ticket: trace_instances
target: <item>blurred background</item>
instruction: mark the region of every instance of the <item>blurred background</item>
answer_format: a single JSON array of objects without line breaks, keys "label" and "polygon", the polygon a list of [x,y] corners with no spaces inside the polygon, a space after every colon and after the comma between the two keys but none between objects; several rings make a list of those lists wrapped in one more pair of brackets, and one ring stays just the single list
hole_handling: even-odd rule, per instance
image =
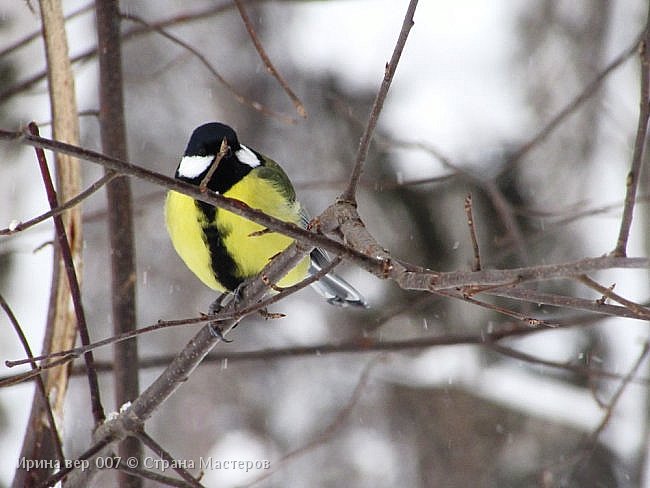
[{"label": "blurred background", "polygon": [[[270,475],[256,486],[441,487],[648,486],[648,392],[645,380],[629,383],[596,443],[590,438],[607,413],[600,402],[609,402],[621,381],[579,373],[581,367],[597,367],[623,376],[632,368],[648,336],[646,323],[504,301],[498,303],[548,320],[575,319],[574,326],[506,340],[503,344],[536,357],[569,365],[565,370],[509,358],[481,346],[464,345],[385,353],[365,352],[205,362],[147,424],[148,433],[179,459],[269,459],[272,470],[205,470],[206,486],[246,486],[259,476]],[[645,24],[647,3],[634,0],[421,1],[362,178],[358,209],[372,235],[398,259],[435,270],[471,269],[472,248],[463,207],[464,196],[471,192],[484,267],[499,268],[565,262],[609,253],[615,245],[638,116],[638,55],[623,61],[575,111],[528,149],[528,144],[614,60],[633,46]],[[203,12],[199,17],[165,27],[205,56],[218,72],[249,99],[297,120],[292,124],[239,103],[193,54],[153,31],[125,38],[123,54],[130,162],[172,176],[192,129],[204,122],[220,120],[236,128],[242,142],[278,160],[293,180],[301,202],[316,216],[344,189],[368,114],[399,32],[407,4],[406,0],[247,1],[248,12],[271,59],[304,104],[309,117],[300,120],[288,98],[260,61],[236,9],[227,1],[122,0],[121,9],[150,23]],[[308,288],[271,309],[288,315],[279,320],[246,319],[218,349],[219,353],[335,343],[362,337],[391,340],[487,332],[507,325],[511,319],[463,302],[404,291],[349,265],[338,270],[366,296],[371,308],[365,312],[331,308]],[[184,266],[169,244],[163,221],[163,189],[133,179],[136,227],[138,326],[200,314],[215,297]],[[50,283],[53,228],[50,221],[12,237],[0,237],[0,291],[12,307],[36,351],[42,341]],[[32,120],[44,124],[51,118],[45,81],[14,89],[46,68],[41,38],[0,56],[0,128],[14,130]],[[84,203],[83,299],[93,340],[112,335],[105,193],[101,190]],[[2,143],[0,147],[0,228],[46,211],[48,205],[31,148]],[[0,390],[0,487],[11,483],[33,394],[31,383]],[[97,62],[89,55],[74,64],[83,146],[99,150]],[[79,376],[70,382],[63,433],[68,457],[87,449],[92,425],[86,382]],[[0,50],[40,28],[40,18],[26,1],[0,4]],[[139,344],[142,359],[175,354],[198,330],[187,326],[141,336]],[[648,272],[623,270],[596,275],[599,282],[631,300],[648,301]],[[648,256],[648,171],[643,176],[628,255]],[[78,57],[97,44],[92,8],[67,23],[70,54]],[[0,356],[10,360],[24,356],[5,316],[0,316]],[[599,295],[571,281],[548,283],[543,290],[595,299]],[[111,375],[100,376],[106,410],[113,410]],[[83,163],[85,187],[102,176],[102,168]],[[142,368],[141,383],[145,388],[163,369]],[[87,1],[65,1],[67,15],[87,6]],[[112,361],[110,347],[95,351],[99,361]],[[650,365],[644,360],[638,374],[646,379]],[[125,34],[140,25],[124,19]],[[302,451],[285,462],[279,461],[294,450]],[[2,365],[0,375],[15,373]]]}]

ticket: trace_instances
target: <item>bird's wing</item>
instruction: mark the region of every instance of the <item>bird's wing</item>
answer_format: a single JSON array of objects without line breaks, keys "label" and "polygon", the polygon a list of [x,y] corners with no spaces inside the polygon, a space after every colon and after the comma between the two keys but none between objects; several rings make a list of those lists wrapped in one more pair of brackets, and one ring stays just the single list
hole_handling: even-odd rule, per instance
[{"label": "bird's wing", "polygon": [[279,190],[282,192],[284,197],[290,202],[294,202],[296,199],[295,191],[289,178],[280,166],[273,160],[258,153],[262,160],[263,164],[252,170],[254,171],[258,177],[269,181]]}]

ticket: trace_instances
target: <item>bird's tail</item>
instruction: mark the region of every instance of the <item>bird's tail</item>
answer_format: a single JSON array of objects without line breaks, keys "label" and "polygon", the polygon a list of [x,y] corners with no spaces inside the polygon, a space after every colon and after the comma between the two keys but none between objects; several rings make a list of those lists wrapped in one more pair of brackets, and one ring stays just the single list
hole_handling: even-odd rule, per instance
[{"label": "bird's tail", "polygon": [[[327,300],[330,304],[342,307],[351,306],[363,308],[369,308],[363,296],[351,285],[334,273],[329,273],[322,278],[311,285],[315,290]],[[310,256],[311,260],[309,272],[312,275],[317,273],[329,263],[329,259],[323,250],[317,248],[312,251]]]}]

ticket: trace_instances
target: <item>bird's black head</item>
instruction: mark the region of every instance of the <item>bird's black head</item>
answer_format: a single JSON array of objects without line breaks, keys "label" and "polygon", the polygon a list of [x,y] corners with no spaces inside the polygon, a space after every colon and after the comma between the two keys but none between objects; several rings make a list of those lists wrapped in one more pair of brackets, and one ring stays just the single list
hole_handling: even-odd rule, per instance
[{"label": "bird's black head", "polygon": [[241,145],[234,130],[230,127],[224,124],[213,122],[199,126],[193,132],[175,174],[175,178],[194,184],[200,184],[208,173],[220,151],[224,138],[228,146],[228,151],[220,160],[207,185],[209,189],[222,194],[247,175],[253,168],[262,164],[261,157],[253,151]]},{"label": "bird's black head", "polygon": [[189,141],[185,151],[184,156],[215,156],[219,151],[223,140],[225,139],[232,152],[237,151],[240,147],[239,141],[235,132],[232,128],[224,124],[212,122],[200,126],[194,130]]}]

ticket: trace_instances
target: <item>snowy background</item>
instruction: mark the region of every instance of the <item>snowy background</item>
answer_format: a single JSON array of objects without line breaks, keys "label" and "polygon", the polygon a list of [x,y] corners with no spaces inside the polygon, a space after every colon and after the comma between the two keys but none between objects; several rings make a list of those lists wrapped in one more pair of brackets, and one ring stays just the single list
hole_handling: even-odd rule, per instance
[{"label": "snowy background", "polygon": [[[621,207],[561,225],[555,223],[580,211],[623,202],[638,113],[638,59],[634,56],[617,69],[582,107],[505,174],[506,157],[535,135],[611,61],[633,44],[644,25],[647,6],[643,1],[552,0],[422,1],[379,124],[377,141],[366,166],[359,209],[371,232],[397,257],[437,270],[469,269],[472,253],[463,214],[463,196],[472,191],[484,258],[490,268],[562,262],[609,253],[616,242]],[[373,363],[374,353],[214,363],[201,367],[147,424],[149,433],[179,458],[278,459],[320,437],[322,443],[283,465],[259,486],[599,486],[650,486],[646,466],[648,434],[647,383],[628,385],[596,447],[584,443],[606,414],[595,399],[608,401],[619,383],[510,359],[474,345],[388,353]],[[239,105],[192,55],[153,33],[131,39],[124,47],[126,113],[131,162],[171,175],[193,127],[215,119],[236,126],[241,140],[282,163],[311,214],[317,214],[342,190],[371,104],[398,35],[407,2],[400,0],[342,0],[317,2],[261,1],[249,10],[270,57],[305,104],[309,117],[292,126]],[[351,266],[341,272],[365,294],[372,307],[368,313],[331,309],[307,289],[276,308],[289,317],[275,321],[255,320],[236,329],[230,351],[329,343],[364,335],[390,340],[492,330],[505,319],[466,304],[408,294]],[[135,181],[139,325],[198,314],[213,298],[172,253],[162,218],[163,191]],[[506,345],[540,358],[625,374],[635,362],[648,335],[646,322],[602,318],[588,325],[544,332],[508,341]],[[234,8],[222,14],[169,28],[207,57],[224,77],[253,99],[291,115],[292,105],[261,63]],[[49,294],[51,266],[51,246],[35,250],[54,235],[50,222],[0,241],[0,289],[23,326],[34,349],[41,345]],[[95,340],[110,335],[110,304],[104,193],[100,192],[84,204],[84,301]],[[47,203],[31,149],[0,143],[0,228],[46,211]],[[463,178],[414,186],[389,185],[449,174],[438,159],[412,143],[427,143],[479,179],[494,179],[514,207],[526,240],[527,256],[500,243],[504,229],[481,190]],[[0,486],[11,483],[32,399],[31,384],[0,390]],[[87,448],[91,423],[85,381],[73,379],[64,429],[66,454],[72,457]],[[41,83],[0,104],[1,129],[14,129],[31,120],[49,121],[47,86]],[[23,1],[0,4],[0,49],[40,27],[40,19]],[[0,82],[0,91],[44,69],[43,43],[39,39],[1,59],[14,67]],[[121,1],[122,8],[151,22],[213,5],[202,1]],[[631,300],[648,300],[648,273],[627,271],[598,274],[599,281]],[[144,336],[139,343],[143,358],[174,353],[195,333],[184,329]],[[97,109],[97,67],[95,59],[74,65],[79,110]],[[71,56],[95,44],[94,17],[91,12],[68,22]],[[648,208],[638,205],[628,255],[648,255]],[[240,486],[262,473],[212,470],[204,475],[207,486]],[[0,316],[0,354],[5,360],[24,356],[5,316]],[[82,146],[99,149],[98,123],[94,117],[82,117]],[[322,435],[351,399],[356,386],[361,390],[350,412],[331,435]],[[596,298],[597,294],[564,282],[553,291]],[[113,409],[110,375],[100,377],[107,409]],[[84,162],[85,185],[102,175],[101,169]],[[142,371],[141,384],[147,386],[161,369]],[[538,309],[549,317],[566,317],[565,311]],[[98,351],[99,360],[112,360],[109,348]],[[65,1],[66,13],[86,4]],[[643,362],[639,375],[647,378],[648,361]],[[648,195],[648,174],[639,194]],[[359,383],[368,366],[368,380]]]}]

